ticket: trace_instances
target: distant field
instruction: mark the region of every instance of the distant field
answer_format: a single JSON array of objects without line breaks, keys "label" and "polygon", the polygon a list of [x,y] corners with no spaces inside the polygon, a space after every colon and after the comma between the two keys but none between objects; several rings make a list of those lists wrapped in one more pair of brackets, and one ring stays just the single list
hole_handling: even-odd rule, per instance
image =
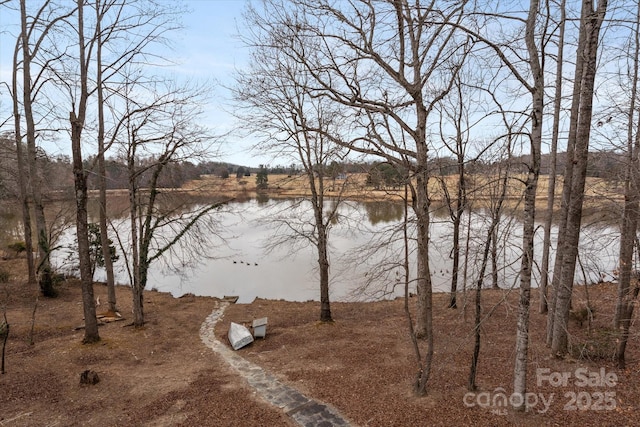
[{"label": "distant field", "polygon": [[[405,194],[402,188],[375,189],[366,185],[366,173],[348,175],[346,179],[325,180],[326,194],[330,196],[342,195],[349,198],[374,200],[399,199]],[[255,175],[238,179],[234,177],[225,179],[211,175],[205,175],[201,179],[188,182],[183,188],[212,194],[236,196],[243,195],[250,197],[257,193]],[[309,194],[307,177],[301,175],[293,176],[278,175],[268,175],[268,189],[264,192],[273,197],[288,197]],[[622,189],[615,187],[599,178],[588,178],[585,191],[587,203],[599,205],[610,202],[619,202],[622,198]],[[476,201],[490,201],[494,194],[498,194],[497,180],[493,177],[473,175],[467,177],[469,197]],[[444,200],[443,183],[447,186],[449,194],[455,195],[456,176],[447,176],[443,178],[432,178],[429,183],[433,202]],[[508,184],[507,199],[513,203],[521,199],[524,189],[524,182],[526,176],[512,176]],[[538,186],[538,198],[540,202],[547,200],[549,181],[548,176],[540,176]],[[560,176],[556,183],[556,203],[559,207],[562,190],[562,180]],[[547,205],[538,204],[541,208]]]}]

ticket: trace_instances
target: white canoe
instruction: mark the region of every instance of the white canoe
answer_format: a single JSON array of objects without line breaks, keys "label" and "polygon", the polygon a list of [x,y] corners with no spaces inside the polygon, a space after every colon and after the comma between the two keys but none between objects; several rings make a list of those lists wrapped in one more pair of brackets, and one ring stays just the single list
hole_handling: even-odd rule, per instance
[{"label": "white canoe", "polygon": [[232,322],[231,321],[228,333],[228,338],[231,345],[234,350],[237,350],[249,344],[254,341],[254,339],[251,333],[245,326]]}]

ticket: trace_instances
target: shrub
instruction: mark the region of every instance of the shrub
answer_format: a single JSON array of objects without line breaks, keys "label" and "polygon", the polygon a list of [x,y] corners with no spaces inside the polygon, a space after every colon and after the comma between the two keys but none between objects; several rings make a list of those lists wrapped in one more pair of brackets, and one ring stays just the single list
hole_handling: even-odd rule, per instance
[{"label": "shrub", "polygon": [[8,245],[8,249],[14,252],[16,256],[26,251],[26,244],[22,241],[18,241]]},{"label": "shrub", "polygon": [[570,352],[575,359],[582,360],[586,360],[595,362],[600,361],[610,361],[614,360],[616,352],[616,336],[615,331],[605,328],[597,328],[590,336],[585,339],[576,339],[571,345]]}]

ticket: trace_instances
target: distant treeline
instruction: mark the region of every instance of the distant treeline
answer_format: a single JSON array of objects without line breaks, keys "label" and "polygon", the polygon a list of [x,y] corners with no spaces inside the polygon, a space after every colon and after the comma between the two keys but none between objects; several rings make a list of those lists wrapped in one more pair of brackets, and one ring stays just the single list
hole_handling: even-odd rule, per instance
[{"label": "distant treeline", "polygon": [[[589,154],[587,172],[587,176],[602,178],[606,180],[617,181],[624,178],[621,174],[624,170],[622,166],[627,160],[622,154],[611,151],[598,151]],[[527,173],[530,162],[530,155],[525,155],[502,161],[489,163],[481,160],[467,163],[465,170],[470,174],[476,174],[491,173],[491,170],[495,170],[496,166],[505,166],[509,165],[511,171],[517,173]],[[434,174],[445,175],[452,175],[457,173],[457,161],[453,158],[440,158],[432,161],[432,165],[431,169]],[[548,175],[551,170],[551,157],[548,153],[541,156],[541,175]],[[562,175],[564,171],[567,156],[565,152],[557,154],[557,174]]]},{"label": "distant treeline", "polygon": [[[185,162],[167,165],[160,179],[159,186],[165,188],[176,188],[191,180],[199,179],[203,175],[212,175],[224,178],[252,176],[261,169],[266,169],[268,174],[279,174],[296,175],[300,170],[294,165],[285,166],[279,165],[273,166],[265,165],[255,168],[223,162],[208,161],[196,164],[189,162]],[[42,152],[39,161],[42,180],[48,191],[58,192],[63,191],[73,191],[73,178],[71,160],[68,156],[50,156]],[[0,138],[0,197],[5,198],[18,197],[18,188],[16,179],[17,171],[15,157],[15,145],[12,140]],[[620,172],[624,170],[621,166],[625,160],[622,155],[614,152],[592,152],[589,158],[588,175],[614,181],[621,179]],[[127,165],[125,159],[108,159],[106,163],[107,189],[125,189],[128,185]],[[359,173],[370,173],[376,163],[359,163],[349,162],[338,164],[334,162],[330,167],[333,172],[325,176]],[[431,171],[437,175],[451,175],[457,173],[457,163],[455,158],[435,158],[431,163]],[[489,174],[498,166],[506,166],[506,161],[490,163],[479,161],[472,161],[465,166],[468,174]],[[96,163],[94,158],[88,158],[85,162],[85,166],[88,171],[88,189],[97,189]],[[512,172],[527,173],[528,156],[521,156],[508,161]],[[548,174],[550,170],[550,155],[542,155],[541,174]],[[562,174],[566,159],[566,153],[559,153],[557,173]],[[148,158],[140,161],[139,165],[152,164],[156,159]],[[146,177],[142,175],[140,183],[143,187]]]}]

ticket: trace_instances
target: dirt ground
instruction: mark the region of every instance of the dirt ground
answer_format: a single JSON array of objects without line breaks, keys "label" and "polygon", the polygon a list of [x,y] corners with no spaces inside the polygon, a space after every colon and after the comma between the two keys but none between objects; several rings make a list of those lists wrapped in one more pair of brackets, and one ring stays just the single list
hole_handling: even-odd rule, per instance
[{"label": "dirt ground", "polygon": [[[511,394],[517,293],[498,290],[483,290],[483,313],[487,316],[481,329],[482,341],[478,374],[479,389],[472,393],[466,390],[473,343],[473,308],[446,309],[446,294],[434,296],[435,354],[427,397],[415,397],[411,391],[416,365],[407,330],[402,300],[368,303],[332,303],[333,324],[319,324],[319,304],[312,302],[298,303],[257,299],[252,304],[230,305],[215,330],[224,343],[229,321],[248,322],[257,317],[268,316],[267,337],[237,351],[244,357],[261,366],[310,397],[332,404],[355,426],[454,425],[597,425],[601,426],[640,425],[640,352],[637,332],[632,337],[627,353],[628,369],[618,371],[610,360],[614,345],[605,330],[610,323],[616,285],[600,284],[588,288],[589,299],[596,313],[592,324],[571,322],[573,356],[563,360],[552,359],[543,342],[545,319],[534,307],[531,312],[530,371],[528,379],[530,410],[522,415],[493,402],[500,392]],[[151,291],[145,293],[146,327],[137,329],[127,326],[131,311],[129,288],[118,287],[118,304],[125,320],[100,326],[101,342],[82,346],[82,308],[78,281],[61,283],[57,299],[38,299],[32,345],[28,343],[36,291],[24,285],[24,260],[0,260],[0,268],[11,273],[10,282],[0,285],[0,309],[5,307],[10,330],[6,351],[6,373],[0,376],[0,426],[175,426],[286,426],[294,423],[278,409],[269,406],[199,338],[199,327],[215,306],[214,298],[187,296],[179,298]],[[89,369],[98,373],[100,380],[96,385],[79,385],[80,373]],[[574,308],[585,306],[585,288],[575,289]],[[106,301],[106,287],[95,285],[95,295]]]}]

